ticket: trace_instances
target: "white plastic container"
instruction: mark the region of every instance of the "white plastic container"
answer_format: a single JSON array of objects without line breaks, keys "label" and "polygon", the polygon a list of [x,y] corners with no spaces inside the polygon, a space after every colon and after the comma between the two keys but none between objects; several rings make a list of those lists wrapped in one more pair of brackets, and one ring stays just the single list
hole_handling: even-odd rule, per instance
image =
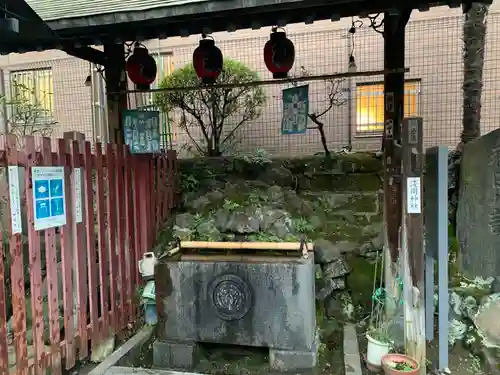
[{"label": "white plastic container", "polygon": [[144,254],[142,259],[138,261],[138,267],[139,271],[143,278],[144,279],[150,279],[154,278],[154,271],[157,260],[156,255],[152,252],[148,252]]},{"label": "white plastic container", "polygon": [[368,364],[377,367],[381,367],[381,361],[382,357],[388,354],[390,349],[390,344],[381,342],[372,338],[370,335],[366,334],[366,337],[368,341],[367,350],[367,360]]}]

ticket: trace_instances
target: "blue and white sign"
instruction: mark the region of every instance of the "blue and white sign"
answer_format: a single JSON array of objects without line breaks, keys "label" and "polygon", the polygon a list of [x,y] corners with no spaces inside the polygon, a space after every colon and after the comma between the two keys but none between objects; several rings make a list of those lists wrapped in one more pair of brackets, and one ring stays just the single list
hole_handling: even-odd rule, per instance
[{"label": "blue and white sign", "polygon": [[64,167],[32,167],[34,210],[34,224],[35,230],[42,230],[50,228],[62,226],[66,224],[65,200],[65,190]]}]

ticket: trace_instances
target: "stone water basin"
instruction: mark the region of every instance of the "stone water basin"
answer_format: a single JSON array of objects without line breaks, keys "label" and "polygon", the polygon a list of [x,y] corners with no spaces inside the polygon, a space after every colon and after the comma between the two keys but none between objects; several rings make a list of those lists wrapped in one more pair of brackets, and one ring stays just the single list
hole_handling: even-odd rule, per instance
[{"label": "stone water basin", "polygon": [[196,366],[200,357],[200,344],[205,343],[269,348],[269,364],[272,369],[280,371],[290,371],[312,369],[316,364],[317,348],[315,304],[315,273],[313,252],[272,256],[267,253],[230,255],[218,253],[209,255],[193,254],[178,254],[174,257],[161,258],[155,268],[155,274],[158,310],[158,336],[153,345],[153,359],[155,366],[162,368],[181,369],[191,369]]}]

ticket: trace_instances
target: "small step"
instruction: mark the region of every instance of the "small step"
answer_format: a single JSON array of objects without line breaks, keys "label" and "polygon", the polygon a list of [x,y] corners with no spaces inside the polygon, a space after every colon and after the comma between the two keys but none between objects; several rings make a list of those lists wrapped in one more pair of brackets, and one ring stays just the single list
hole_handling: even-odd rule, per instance
[{"label": "small step", "polygon": [[344,327],[344,344],[343,348],[344,352],[345,375],[362,375],[361,362],[359,350],[359,347],[356,330],[354,325],[350,323],[346,323]]}]

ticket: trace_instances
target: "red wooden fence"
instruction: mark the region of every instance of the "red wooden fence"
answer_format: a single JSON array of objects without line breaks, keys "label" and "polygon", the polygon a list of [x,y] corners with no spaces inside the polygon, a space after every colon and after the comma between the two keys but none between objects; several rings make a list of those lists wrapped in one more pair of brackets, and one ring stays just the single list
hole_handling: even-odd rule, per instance
[{"label": "red wooden fence", "polygon": [[[62,368],[71,369],[76,361],[89,356],[88,346],[93,347],[112,335],[118,334],[137,319],[138,307],[135,297],[136,287],[141,284],[136,262],[154,246],[156,232],[165,221],[174,203],[176,156],[173,151],[158,155],[131,155],[127,146],[95,144],[93,154],[90,142],[58,140],[54,151],[50,139],[27,137],[20,141],[14,136],[0,134],[0,167],[22,166],[24,186],[20,194],[23,209],[27,214],[27,229],[25,234],[12,234],[12,227],[3,237],[8,239],[0,249],[1,257],[4,261],[0,263],[0,373],[39,373],[51,367],[53,375],[62,374]],[[31,170],[32,166],[64,166],[67,223],[63,227],[36,231],[34,225],[33,186]],[[78,224],[74,219],[74,168],[81,169],[83,221]],[[7,326],[8,310],[12,311],[12,334],[9,338]],[[7,195],[6,215],[10,218],[10,203]],[[45,243],[45,258],[42,252],[41,238]],[[27,326],[27,312],[31,317],[31,327]],[[32,331],[32,342],[27,338],[30,327]],[[59,280],[62,274],[62,291]],[[27,294],[31,303],[27,305]]]}]

